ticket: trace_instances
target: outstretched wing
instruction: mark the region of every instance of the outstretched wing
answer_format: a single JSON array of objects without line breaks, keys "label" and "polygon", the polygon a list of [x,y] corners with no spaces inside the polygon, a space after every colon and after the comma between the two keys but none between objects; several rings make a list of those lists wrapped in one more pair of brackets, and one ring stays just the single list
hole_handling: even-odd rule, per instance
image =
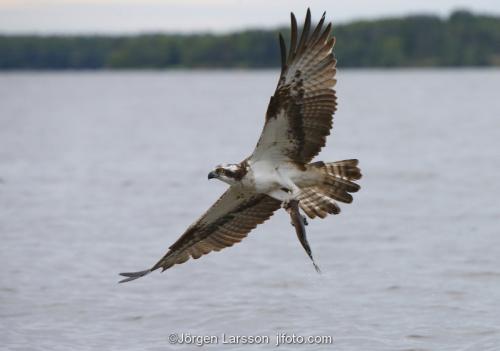
[{"label": "outstretched wing", "polygon": [[336,38],[330,36],[331,28],[331,22],[324,29],[325,13],[311,34],[311,15],[308,9],[301,36],[298,41],[297,23],[293,12],[291,16],[291,37],[290,48],[287,55],[284,40],[280,33],[281,63],[281,73],[275,94],[271,98],[266,115],[265,125],[257,145],[250,159],[255,160],[269,159],[276,161],[290,160],[300,163],[306,163],[316,156],[324,145],[332,127],[333,114],[336,109],[336,96],[333,88],[335,84],[336,60],[332,52]]},{"label": "outstretched wing", "polygon": [[212,251],[218,251],[241,241],[255,227],[269,218],[281,206],[281,202],[263,194],[253,194],[245,193],[230,187],[209,209],[209,210],[187,229],[183,235],[171,246],[166,254],[150,269],[141,272],[121,273],[122,276],[129,277],[119,282],[124,282],[136,279],[160,268],[164,271],[176,264],[184,263],[191,257],[196,259]]}]

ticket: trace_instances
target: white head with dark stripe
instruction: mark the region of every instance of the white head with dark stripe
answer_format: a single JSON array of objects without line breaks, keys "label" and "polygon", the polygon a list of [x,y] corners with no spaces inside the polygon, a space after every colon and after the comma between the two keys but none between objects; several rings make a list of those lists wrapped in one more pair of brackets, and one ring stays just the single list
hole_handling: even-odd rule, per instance
[{"label": "white head with dark stripe", "polygon": [[208,174],[208,179],[212,179],[215,178],[220,180],[230,185],[233,185],[241,181],[241,180],[247,172],[246,164],[224,164],[218,165],[215,169]]}]

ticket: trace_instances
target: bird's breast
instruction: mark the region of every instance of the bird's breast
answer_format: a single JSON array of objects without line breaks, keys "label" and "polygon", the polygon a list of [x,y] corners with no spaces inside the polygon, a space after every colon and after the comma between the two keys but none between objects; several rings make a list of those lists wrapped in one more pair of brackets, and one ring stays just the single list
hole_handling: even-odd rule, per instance
[{"label": "bird's breast", "polygon": [[279,181],[277,177],[276,171],[272,165],[262,162],[258,162],[249,166],[249,170],[245,176],[242,180],[242,186],[249,188],[258,193],[268,193],[274,189],[279,186]]}]

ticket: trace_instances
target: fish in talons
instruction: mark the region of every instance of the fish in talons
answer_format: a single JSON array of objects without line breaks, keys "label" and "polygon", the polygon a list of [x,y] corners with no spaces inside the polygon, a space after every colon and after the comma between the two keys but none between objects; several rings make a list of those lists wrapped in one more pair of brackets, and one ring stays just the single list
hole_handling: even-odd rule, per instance
[{"label": "fish in talons", "polygon": [[314,267],[317,272],[321,273],[319,266],[315,263],[310,246],[307,239],[305,225],[307,225],[307,221],[305,216],[301,215],[299,208],[299,200],[289,200],[284,206],[285,209],[289,214],[291,218],[292,224],[295,228],[296,233],[299,240],[304,249],[311,260]]}]

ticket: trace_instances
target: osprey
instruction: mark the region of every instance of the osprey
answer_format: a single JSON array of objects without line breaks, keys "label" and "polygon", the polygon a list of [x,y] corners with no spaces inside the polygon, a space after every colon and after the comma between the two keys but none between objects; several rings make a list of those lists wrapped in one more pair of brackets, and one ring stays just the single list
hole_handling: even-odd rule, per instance
[{"label": "osprey", "polygon": [[218,179],[231,186],[216,202],[171,245],[167,253],[151,268],[140,272],[121,273],[125,278],[121,282],[131,281],[160,268],[164,271],[174,265],[183,263],[192,258],[196,259],[213,251],[217,251],[241,241],[251,230],[271,217],[274,212],[282,207],[289,213],[299,239],[317,270],[305,233],[306,218],[300,214],[299,208],[311,219],[317,217],[323,218],[329,214],[338,214],[340,209],[336,201],[350,203],[353,199],[351,194],[361,188],[352,181],[362,178],[357,160],[353,159],[327,163],[323,162],[311,162],[325,144],[331,128],[336,105],[335,85],[336,60],[333,54],[335,38],[331,36],[331,22],[324,27],[325,13],[311,33],[311,15],[308,9],[304,25],[299,39],[295,15],[291,13],[291,39],[288,54],[283,36],[279,35],[281,55],[281,72],[276,90],[269,103],[261,136],[252,154],[238,164],[221,164],[208,174],[208,179]]}]

